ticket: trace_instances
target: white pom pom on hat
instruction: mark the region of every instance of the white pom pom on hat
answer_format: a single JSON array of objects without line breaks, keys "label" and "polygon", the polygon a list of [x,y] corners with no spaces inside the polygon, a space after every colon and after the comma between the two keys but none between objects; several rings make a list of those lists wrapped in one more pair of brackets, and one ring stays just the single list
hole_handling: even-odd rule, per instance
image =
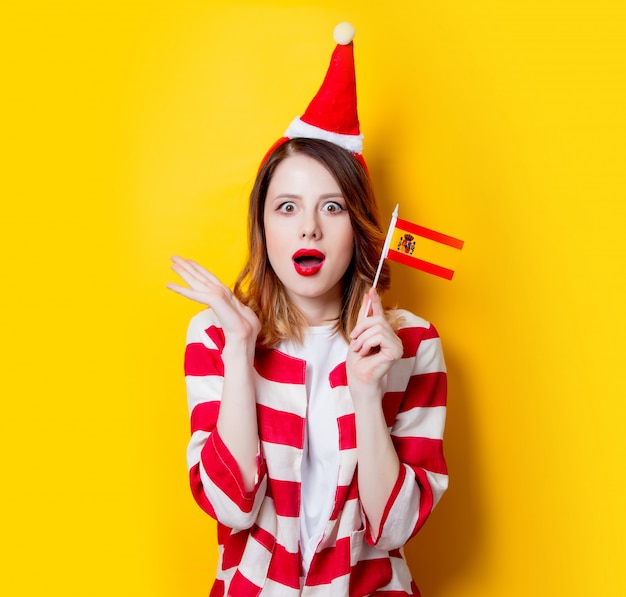
[{"label": "white pom pom on hat", "polygon": [[352,41],[355,35],[355,30],[351,23],[343,22],[335,27],[333,36],[336,43],[326,75],[320,88],[303,115],[294,119],[285,132],[283,137],[276,142],[265,156],[264,161],[275,148],[292,138],[307,138],[322,139],[336,144],[352,153],[365,165],[362,155],[363,137],[360,131],[357,109],[356,86],[353,45]]},{"label": "white pom pom on hat", "polygon": [[347,22],[343,22],[336,25],[333,33],[333,37],[336,43],[342,45],[346,45],[350,43],[354,38],[355,34],[355,28],[351,23]]}]

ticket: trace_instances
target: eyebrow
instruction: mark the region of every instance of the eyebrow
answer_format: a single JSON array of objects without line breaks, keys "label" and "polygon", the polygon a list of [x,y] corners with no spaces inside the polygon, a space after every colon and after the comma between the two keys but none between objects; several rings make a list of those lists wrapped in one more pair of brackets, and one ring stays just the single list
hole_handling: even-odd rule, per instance
[{"label": "eyebrow", "polygon": [[[282,193],[275,196],[271,200],[282,199],[302,199],[302,196],[295,194],[286,193]],[[332,192],[330,193],[326,193],[319,196],[318,199],[345,198],[341,192]]]}]

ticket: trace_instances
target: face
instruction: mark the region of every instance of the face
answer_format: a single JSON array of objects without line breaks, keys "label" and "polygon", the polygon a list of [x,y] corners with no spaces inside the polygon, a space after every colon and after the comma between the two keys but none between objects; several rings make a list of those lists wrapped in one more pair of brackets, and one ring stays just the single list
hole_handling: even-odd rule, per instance
[{"label": "face", "polygon": [[352,259],[354,238],[346,202],[337,182],[325,167],[315,159],[302,154],[295,154],[284,159],[277,167],[269,185],[264,207],[264,221],[267,254],[272,268],[284,286],[290,300],[302,310],[310,325],[319,325],[339,316],[341,309],[342,279]]}]

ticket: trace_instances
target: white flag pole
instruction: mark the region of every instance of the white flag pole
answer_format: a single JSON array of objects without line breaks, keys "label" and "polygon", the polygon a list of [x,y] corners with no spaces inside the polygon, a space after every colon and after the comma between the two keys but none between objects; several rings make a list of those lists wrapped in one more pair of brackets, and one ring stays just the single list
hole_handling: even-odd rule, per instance
[{"label": "white flag pole", "polygon": [[[392,215],[387,234],[375,276],[372,287],[376,288],[378,283],[383,264],[387,256],[392,236],[398,216],[398,212],[399,204],[396,204]],[[366,315],[368,317],[371,306],[371,300],[368,300],[366,311]]]}]

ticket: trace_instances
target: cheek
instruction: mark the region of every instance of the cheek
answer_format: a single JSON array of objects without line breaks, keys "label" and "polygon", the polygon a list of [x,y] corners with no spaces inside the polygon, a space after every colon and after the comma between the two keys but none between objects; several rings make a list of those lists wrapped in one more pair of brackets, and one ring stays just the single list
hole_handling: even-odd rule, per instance
[{"label": "cheek", "polygon": [[337,240],[337,247],[343,257],[341,261],[341,266],[344,271],[348,268],[353,258],[355,250],[354,243],[355,243],[352,228],[348,229],[350,230],[344,232]]},{"label": "cheek", "polygon": [[273,226],[271,222],[265,228],[265,237],[266,251],[270,259],[277,257],[284,251],[284,243],[283,234],[281,234],[281,228],[277,226]]},{"label": "cheek", "polygon": [[342,245],[347,254],[348,252],[351,258],[354,252],[355,242],[354,232],[351,226],[345,230],[342,236]]}]

